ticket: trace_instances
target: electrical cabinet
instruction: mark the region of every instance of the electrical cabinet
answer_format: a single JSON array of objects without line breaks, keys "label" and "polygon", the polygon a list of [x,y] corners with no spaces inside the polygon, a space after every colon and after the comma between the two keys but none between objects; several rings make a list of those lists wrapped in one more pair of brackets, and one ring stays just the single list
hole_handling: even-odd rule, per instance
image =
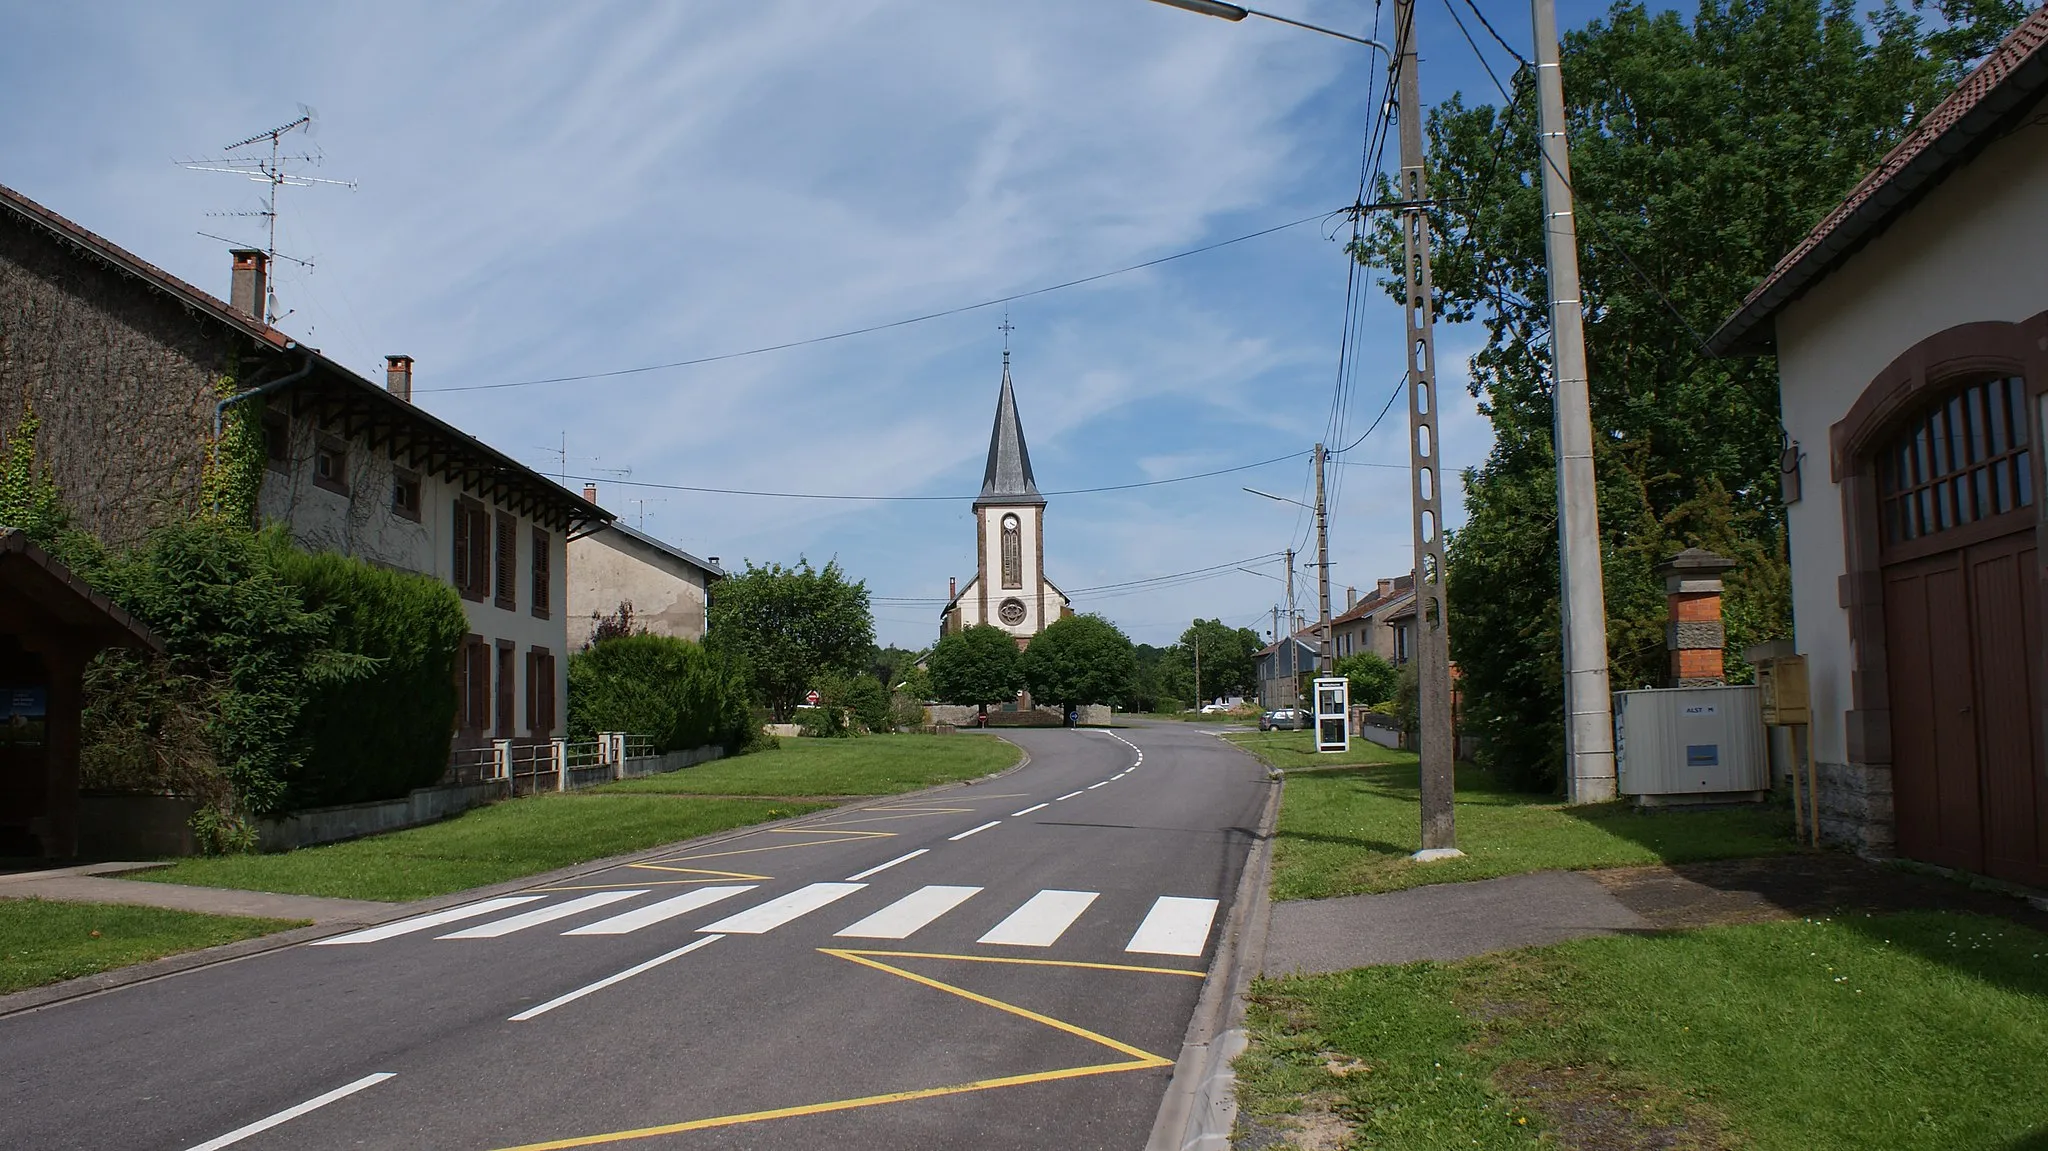
[{"label": "electrical cabinet", "polygon": [[1756,798],[1770,787],[1758,688],[1751,686],[1694,687],[1616,692],[1614,696],[1615,745],[1619,791],[1647,805]]}]

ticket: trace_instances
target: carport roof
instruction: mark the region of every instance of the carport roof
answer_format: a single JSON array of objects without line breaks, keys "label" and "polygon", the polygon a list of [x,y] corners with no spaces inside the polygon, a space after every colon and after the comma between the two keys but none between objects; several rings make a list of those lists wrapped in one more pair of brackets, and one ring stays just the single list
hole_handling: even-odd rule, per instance
[{"label": "carport roof", "polygon": [[20,597],[70,630],[85,633],[103,646],[138,647],[161,653],[165,645],[152,631],[88,585],[70,569],[34,543],[21,529],[0,526],[0,592]]}]

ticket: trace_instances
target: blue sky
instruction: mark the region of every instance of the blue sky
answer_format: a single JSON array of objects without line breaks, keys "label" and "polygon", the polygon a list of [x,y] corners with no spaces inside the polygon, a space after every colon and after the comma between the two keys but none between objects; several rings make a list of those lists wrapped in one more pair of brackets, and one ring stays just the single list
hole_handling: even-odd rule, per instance
[{"label": "blue sky", "polygon": [[[260,186],[173,165],[317,107],[320,174],[360,186],[285,191],[279,249],[317,265],[278,270],[284,329],[376,380],[386,352],[414,355],[420,404],[545,471],[565,433],[574,476],[630,467],[632,481],[786,491],[960,497],[905,503],[779,500],[633,488],[602,474],[601,502],[651,533],[724,562],[836,558],[875,594],[880,641],[928,644],[949,577],[972,574],[972,516],[1000,372],[1000,306],[781,352],[602,380],[521,389],[435,391],[692,359],[888,322],[1110,270],[1334,209],[1352,200],[1376,59],[1366,50],[1257,19],[1236,26],[1136,0],[859,0],[672,3],[9,5],[0,68],[19,115],[0,121],[0,181],[205,289],[226,295],[229,245],[196,234],[254,232],[207,213],[255,208]],[[1329,229],[1313,224],[1011,305],[1014,378],[1040,487],[1054,491],[1143,481],[1303,452],[1329,429],[1347,268]],[[1305,497],[1309,468],[1302,460],[1203,481],[1052,500],[1046,530],[1049,575],[1070,590],[1180,572],[1285,549],[1306,535],[1296,510],[1241,493],[1244,484]],[[1336,594],[1410,567],[1406,474],[1397,468],[1333,468],[1332,571]],[[1167,643],[1196,615],[1264,627],[1281,584],[1226,569],[1224,576],[1128,595],[1076,595],[1144,642]],[[1399,308],[1372,290],[1345,439],[1363,432],[1401,377]],[[1426,100],[1492,92],[1441,0],[1418,8]],[[1481,460],[1489,432],[1457,385],[1479,331],[1440,328],[1446,465]],[[1267,0],[1270,10],[1360,33],[1375,20],[1370,0]],[[1350,459],[1405,463],[1404,403]],[[1527,54],[1527,8],[1478,0],[1501,33]],[[1565,28],[1601,10],[1567,2]],[[1504,77],[1513,61],[1482,38]]]}]

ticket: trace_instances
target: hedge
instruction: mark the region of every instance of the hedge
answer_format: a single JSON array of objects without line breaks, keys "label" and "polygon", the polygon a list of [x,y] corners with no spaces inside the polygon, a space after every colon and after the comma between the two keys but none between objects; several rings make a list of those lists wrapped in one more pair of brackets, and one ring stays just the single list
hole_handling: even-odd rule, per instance
[{"label": "hedge", "polygon": [[568,668],[568,737],[585,742],[608,730],[653,736],[656,753],[716,745],[735,752],[746,745],[752,725],[747,705],[747,685],[742,675],[694,643],[669,636],[641,634],[605,639],[570,657]]}]

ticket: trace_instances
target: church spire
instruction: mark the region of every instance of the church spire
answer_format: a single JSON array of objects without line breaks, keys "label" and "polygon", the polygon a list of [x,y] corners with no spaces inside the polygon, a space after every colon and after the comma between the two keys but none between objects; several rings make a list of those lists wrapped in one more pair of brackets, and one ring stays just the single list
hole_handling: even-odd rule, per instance
[{"label": "church spire", "polygon": [[984,477],[984,486],[976,504],[1019,504],[1042,505],[1046,502],[1036,487],[1016,405],[1006,349],[1005,353],[1001,386]]}]

